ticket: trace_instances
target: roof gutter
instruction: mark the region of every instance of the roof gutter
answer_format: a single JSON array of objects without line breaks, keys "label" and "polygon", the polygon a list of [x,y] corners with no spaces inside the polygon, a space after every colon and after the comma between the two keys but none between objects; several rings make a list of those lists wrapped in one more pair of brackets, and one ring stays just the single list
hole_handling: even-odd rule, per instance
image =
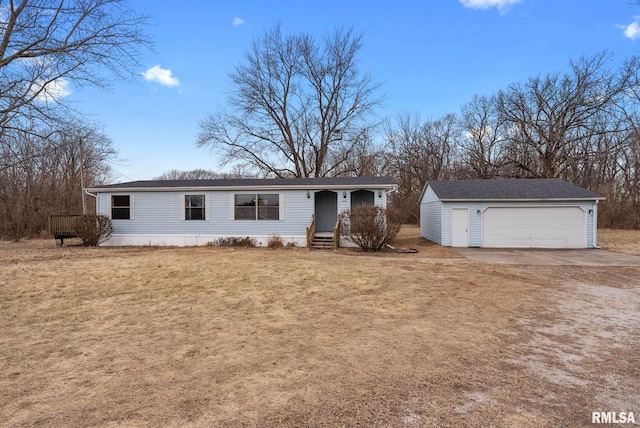
[{"label": "roof gutter", "polygon": [[524,202],[533,202],[556,201],[589,201],[593,200],[598,201],[607,199],[604,197],[599,196],[597,197],[571,198],[520,198],[498,199],[495,198],[489,199],[440,199],[440,201],[445,202]]}]

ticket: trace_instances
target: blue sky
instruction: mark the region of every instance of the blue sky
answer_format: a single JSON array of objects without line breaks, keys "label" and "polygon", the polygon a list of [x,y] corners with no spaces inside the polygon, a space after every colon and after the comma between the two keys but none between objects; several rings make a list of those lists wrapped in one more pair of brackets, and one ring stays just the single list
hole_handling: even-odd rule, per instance
[{"label": "blue sky", "polygon": [[425,118],[454,113],[475,94],[491,94],[513,83],[540,74],[565,70],[570,59],[608,49],[614,54],[614,61],[619,62],[640,52],[640,6],[631,5],[628,0],[493,0],[365,1],[309,0],[304,2],[251,0],[221,1],[194,0],[185,3],[132,0],[133,9],[152,16],[147,30],[155,40],[155,52],[145,52],[142,60],[146,68],[140,70],[137,82],[116,82],[109,92],[92,89],[74,91],[69,95],[81,109],[103,125],[105,134],[111,137],[122,161],[112,165],[119,181],[150,179],[171,169],[188,170],[199,168],[221,171],[215,153],[194,147],[199,121],[225,103],[229,87],[228,75],[242,59],[254,39],[279,21],[285,33],[305,32],[320,36],[338,27],[351,27],[364,34],[363,47],[359,58],[361,70],[371,72],[381,84],[386,100],[379,113],[382,117],[392,117],[404,111],[418,112]]}]

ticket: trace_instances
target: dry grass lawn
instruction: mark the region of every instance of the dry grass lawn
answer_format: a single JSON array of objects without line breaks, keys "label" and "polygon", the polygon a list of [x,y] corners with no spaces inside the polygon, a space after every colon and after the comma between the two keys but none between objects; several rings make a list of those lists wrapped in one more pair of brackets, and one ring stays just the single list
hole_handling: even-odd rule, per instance
[{"label": "dry grass lawn", "polygon": [[524,427],[589,425],[592,411],[633,411],[640,416],[640,268],[480,265],[453,258],[451,252],[417,238],[405,229],[404,247],[422,246],[419,254],[369,256],[365,254],[284,249],[182,248],[109,248],[53,247],[53,240],[0,244],[0,420],[4,426],[163,426],[168,427],[251,426],[520,426]]},{"label": "dry grass lawn", "polygon": [[634,255],[640,255],[640,230],[601,229],[598,229],[598,240],[604,249]]},{"label": "dry grass lawn", "polygon": [[420,237],[420,230],[418,225],[403,225],[392,243],[395,249],[399,251],[410,249],[417,249],[422,257],[445,258],[462,258],[464,257],[449,247],[443,247],[439,245]]}]

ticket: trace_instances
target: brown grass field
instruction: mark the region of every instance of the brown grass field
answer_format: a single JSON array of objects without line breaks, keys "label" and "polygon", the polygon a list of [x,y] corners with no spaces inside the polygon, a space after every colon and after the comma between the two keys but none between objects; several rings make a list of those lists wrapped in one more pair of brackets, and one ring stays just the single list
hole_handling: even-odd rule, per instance
[{"label": "brown grass field", "polygon": [[[296,427],[305,426],[459,427],[472,426],[523,427],[591,425],[591,411],[633,412],[640,417],[640,267],[478,265],[416,236],[416,228],[404,228],[397,246],[419,248],[419,254],[366,254],[345,250],[321,252],[304,249],[170,248],[105,248],[55,247],[52,240],[0,244],[0,426]],[[601,236],[613,250],[620,236]]]},{"label": "brown grass field", "polygon": [[640,231],[635,231],[612,229],[598,229],[598,240],[602,246],[602,248],[618,252],[635,255],[640,255]]}]

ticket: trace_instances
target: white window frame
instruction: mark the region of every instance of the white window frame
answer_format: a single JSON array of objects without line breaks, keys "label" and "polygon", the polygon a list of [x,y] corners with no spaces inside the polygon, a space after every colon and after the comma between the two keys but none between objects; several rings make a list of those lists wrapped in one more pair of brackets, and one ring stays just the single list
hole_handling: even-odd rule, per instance
[{"label": "white window frame", "polygon": [[[270,193],[264,192],[260,193],[256,192],[244,192],[242,193],[230,193],[229,200],[230,205],[229,216],[230,220],[239,221],[280,221],[284,220],[284,193]],[[249,219],[236,219],[236,195],[240,195],[253,196],[257,201],[259,195],[278,195],[278,219],[260,219],[258,215],[258,211],[259,207],[257,204],[254,205],[255,209],[255,218]]]},{"label": "white window frame", "polygon": [[[210,220],[210,194],[194,193],[188,193],[186,194],[182,194],[179,196],[180,204],[180,216],[181,220],[186,221],[206,221]],[[189,196],[204,196],[204,217],[202,220],[198,219],[186,219],[186,198]]]},{"label": "white window frame", "polygon": [[[108,206],[109,206],[108,210],[109,218],[113,221],[125,221],[134,220],[134,194],[109,194],[108,201]],[[118,196],[129,196],[129,219],[113,219],[113,198]],[[116,207],[119,208],[124,208],[122,207]]]}]

